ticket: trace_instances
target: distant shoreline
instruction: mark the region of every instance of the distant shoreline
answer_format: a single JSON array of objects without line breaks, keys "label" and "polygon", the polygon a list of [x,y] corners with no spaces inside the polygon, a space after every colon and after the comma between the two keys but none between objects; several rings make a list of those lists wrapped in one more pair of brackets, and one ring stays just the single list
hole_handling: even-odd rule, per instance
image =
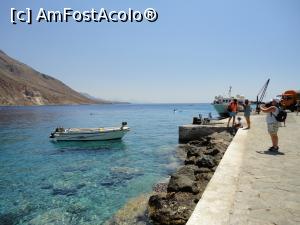
[{"label": "distant shoreline", "polygon": [[190,105],[207,104],[212,104],[209,102],[189,103],[141,103],[123,102],[106,102],[104,103],[90,103],[80,104],[76,103],[72,104],[52,104],[34,105],[1,105],[0,103],[0,107],[30,107],[51,106],[72,106],[91,105]]},{"label": "distant shoreline", "polygon": [[71,104],[51,104],[35,105],[0,105],[0,107],[34,107],[51,106],[73,106],[90,105],[118,105],[129,104],[133,104],[128,102],[121,103],[117,102],[119,103],[111,103],[107,102],[109,103],[97,103],[87,104],[89,103],[83,104],[75,104],[77,103]]}]

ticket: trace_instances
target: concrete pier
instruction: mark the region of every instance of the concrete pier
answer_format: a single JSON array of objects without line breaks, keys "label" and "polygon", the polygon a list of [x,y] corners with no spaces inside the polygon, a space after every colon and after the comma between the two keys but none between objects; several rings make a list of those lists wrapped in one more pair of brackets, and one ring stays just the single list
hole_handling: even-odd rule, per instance
[{"label": "concrete pier", "polygon": [[270,138],[267,132],[267,128],[265,120],[265,115],[251,116],[252,128],[248,130],[239,129],[236,135],[227,150],[214,175],[210,181],[187,224],[188,225],[255,225],[293,225],[300,224],[300,117],[290,112],[286,122],[287,126],[279,128],[279,139],[280,153],[274,153],[267,151],[271,144]]}]

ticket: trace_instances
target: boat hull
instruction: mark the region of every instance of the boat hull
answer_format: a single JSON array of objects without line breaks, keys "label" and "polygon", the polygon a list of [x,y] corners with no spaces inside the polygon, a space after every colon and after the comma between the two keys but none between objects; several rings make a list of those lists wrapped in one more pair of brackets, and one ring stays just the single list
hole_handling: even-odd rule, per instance
[{"label": "boat hull", "polygon": [[56,132],[54,133],[52,138],[53,138],[57,141],[102,141],[109,140],[122,139],[125,134],[129,131],[129,128],[125,128],[123,129],[118,129],[107,131],[103,131],[99,130],[98,132]]},{"label": "boat hull", "polygon": [[228,104],[213,104],[214,107],[218,114],[222,117],[229,117],[229,114],[227,110],[228,106]]},{"label": "boat hull", "polygon": [[[221,117],[229,117],[229,113],[228,110],[227,112],[228,104],[223,103],[223,104],[221,103],[217,104],[219,103],[214,103],[213,105],[215,109]],[[238,110],[239,112],[243,112],[244,111],[243,106],[239,104],[238,106]]]}]

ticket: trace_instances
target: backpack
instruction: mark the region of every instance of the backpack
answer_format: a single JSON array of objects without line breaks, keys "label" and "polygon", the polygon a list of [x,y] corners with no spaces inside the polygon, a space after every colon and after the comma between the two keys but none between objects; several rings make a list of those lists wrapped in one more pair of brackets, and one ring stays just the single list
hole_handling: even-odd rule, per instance
[{"label": "backpack", "polygon": [[[286,120],[287,116],[287,112],[284,110],[280,108],[278,108],[279,110],[279,112],[276,117],[274,114],[275,119],[279,122],[284,122]],[[272,112],[271,114],[273,115]]]}]

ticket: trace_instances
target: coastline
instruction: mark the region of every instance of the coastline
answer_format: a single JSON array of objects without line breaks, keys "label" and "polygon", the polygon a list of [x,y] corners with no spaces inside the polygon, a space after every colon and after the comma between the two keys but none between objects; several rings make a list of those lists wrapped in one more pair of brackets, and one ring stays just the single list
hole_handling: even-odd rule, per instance
[{"label": "coastline", "polygon": [[22,105],[1,105],[0,103],[0,107],[35,107],[52,106],[73,106],[90,105],[112,105],[133,104],[129,102],[111,102],[104,102],[102,103],[81,103],[65,104],[38,104]]},{"label": "coastline", "polygon": [[156,183],[153,187],[153,192],[141,195],[136,198],[132,199],[109,220],[104,225],[138,224],[140,225],[163,224],[186,224],[202,195],[206,187],[233,138],[236,131],[234,128],[220,132],[215,132],[209,135],[203,136],[197,140],[191,141],[185,144],[179,144],[177,155],[181,162],[177,169],[171,175],[168,181]]},{"label": "coastline", "polygon": [[186,224],[192,213],[196,205],[200,199],[208,183],[212,177],[233,137],[235,132],[234,128],[220,132],[216,132],[210,135],[200,137],[198,140],[188,142],[184,148],[186,152],[186,158],[183,165],[172,175],[167,188],[167,192],[158,193],[151,196],[149,200],[149,204],[148,209],[149,217],[153,220],[154,224],[176,224],[180,225]]}]

